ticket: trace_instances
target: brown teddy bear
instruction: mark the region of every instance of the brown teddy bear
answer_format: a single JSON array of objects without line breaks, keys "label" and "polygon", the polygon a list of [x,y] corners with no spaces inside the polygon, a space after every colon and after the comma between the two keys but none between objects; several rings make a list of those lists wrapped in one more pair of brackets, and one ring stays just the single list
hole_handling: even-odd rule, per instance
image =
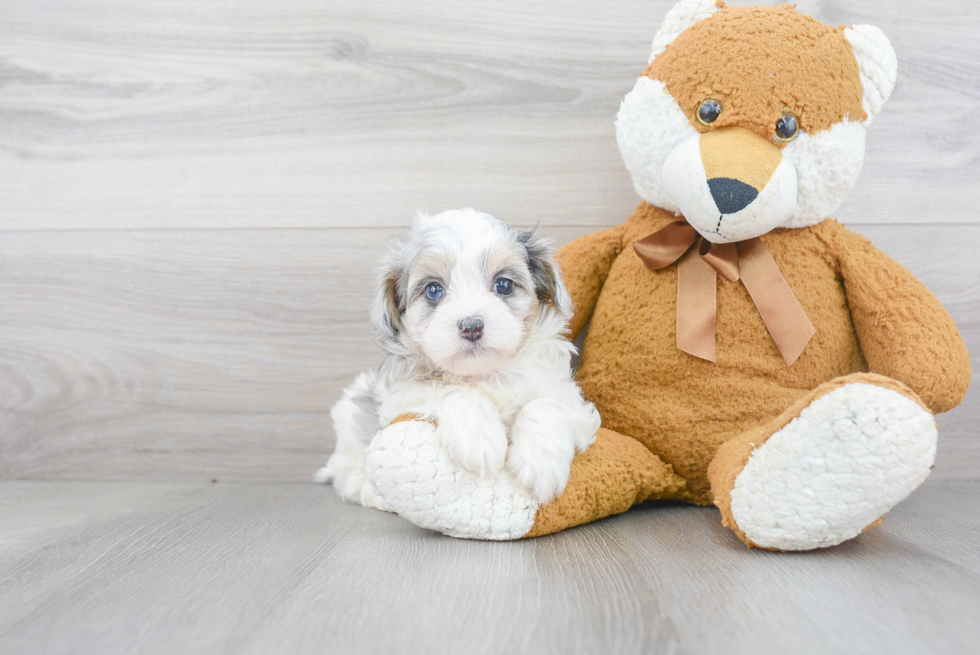
[{"label": "brown teddy bear", "polygon": [[647,499],[676,499],[720,508],[723,520],[747,545],[789,551],[837,545],[874,524],[927,477],[935,458],[936,428],[933,414],[951,409],[963,399],[971,378],[969,358],[958,330],[938,300],[904,268],[828,216],[840,206],[862,166],[866,127],[887,99],[896,81],[896,57],[883,32],[872,26],[829,27],[788,7],[728,7],[714,0],[683,0],[669,12],[653,43],[651,61],[624,100],[617,119],[617,142],[643,202],[623,225],[576,239],[561,249],[559,259],[576,310],[570,327],[573,339],[589,324],[577,377],[586,397],[598,407],[603,421],[594,446],[574,460],[570,481],[562,497],[541,507],[504,474],[491,481],[461,474],[433,440],[431,425],[409,420],[388,426],[368,449],[367,468],[371,483],[392,507],[418,525],[463,537],[503,539],[543,535],[619,512]]}]

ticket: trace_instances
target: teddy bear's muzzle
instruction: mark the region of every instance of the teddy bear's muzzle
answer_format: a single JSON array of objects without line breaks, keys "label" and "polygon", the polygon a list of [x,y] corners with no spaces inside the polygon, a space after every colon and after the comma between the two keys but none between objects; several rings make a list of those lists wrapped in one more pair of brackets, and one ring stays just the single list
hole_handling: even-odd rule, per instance
[{"label": "teddy bear's muzzle", "polygon": [[707,240],[714,243],[731,243],[761,236],[788,219],[796,208],[797,190],[796,169],[775,144],[744,128],[728,127],[693,136],[676,147],[666,160],[663,171],[665,186],[689,223]]}]

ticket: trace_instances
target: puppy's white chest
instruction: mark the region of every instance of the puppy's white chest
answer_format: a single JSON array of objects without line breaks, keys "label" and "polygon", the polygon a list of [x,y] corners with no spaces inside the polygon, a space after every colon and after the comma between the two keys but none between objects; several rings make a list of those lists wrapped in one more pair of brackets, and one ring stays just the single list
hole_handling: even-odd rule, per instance
[{"label": "puppy's white chest", "polygon": [[518,413],[528,401],[517,387],[504,381],[499,381],[479,383],[477,387],[493,404],[499,413],[501,421],[508,427],[512,424]]}]

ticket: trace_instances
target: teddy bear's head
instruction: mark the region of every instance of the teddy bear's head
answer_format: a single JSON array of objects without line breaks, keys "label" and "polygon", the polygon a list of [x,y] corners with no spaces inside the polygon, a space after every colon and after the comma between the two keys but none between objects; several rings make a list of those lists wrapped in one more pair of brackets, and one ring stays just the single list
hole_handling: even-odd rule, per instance
[{"label": "teddy bear's head", "polygon": [[818,223],[837,210],[854,184],[862,166],[866,127],[888,98],[896,81],[897,59],[885,35],[876,26],[829,27],[787,5],[764,7],[728,7],[718,0],[681,0],[668,13],[653,42],[651,61],[621,105],[616,124],[618,144],[639,195],[652,204],[681,214],[704,238],[715,243],[735,242],[759,236],[777,227],[801,227]]}]

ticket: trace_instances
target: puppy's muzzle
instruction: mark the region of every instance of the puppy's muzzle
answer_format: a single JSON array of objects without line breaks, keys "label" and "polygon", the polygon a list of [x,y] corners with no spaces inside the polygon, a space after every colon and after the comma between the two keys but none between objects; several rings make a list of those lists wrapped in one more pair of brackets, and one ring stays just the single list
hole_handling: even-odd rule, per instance
[{"label": "puppy's muzzle", "polygon": [[478,317],[471,317],[460,320],[458,323],[459,333],[462,338],[472,342],[476,342],[482,338],[484,327],[484,321]]}]

